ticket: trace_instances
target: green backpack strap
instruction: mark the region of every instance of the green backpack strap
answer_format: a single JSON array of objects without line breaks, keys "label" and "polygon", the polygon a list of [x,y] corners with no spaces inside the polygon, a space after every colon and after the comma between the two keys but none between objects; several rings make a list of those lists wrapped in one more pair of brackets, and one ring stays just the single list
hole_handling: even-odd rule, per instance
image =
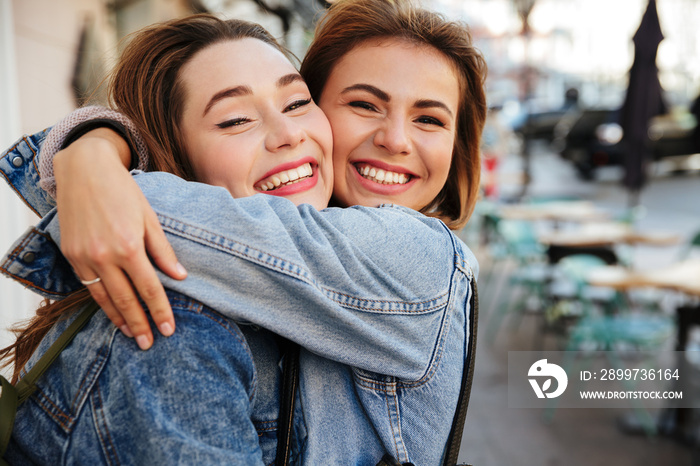
[{"label": "green backpack strap", "polygon": [[[9,443],[14,424],[15,417],[18,406],[28,398],[36,389],[35,383],[51,365],[64,349],[87,323],[99,308],[98,304],[92,302],[81,310],[79,315],[48,349],[26,375],[13,386],[5,377],[0,376],[2,391],[0,395],[0,458],[4,457],[5,452]],[[5,464],[5,460],[0,460],[0,464]]]},{"label": "green backpack strap", "polygon": [[[4,457],[5,452],[8,445],[13,427],[16,412],[18,405],[18,394],[16,388],[4,377],[0,375],[0,382],[2,389],[0,396],[0,458]],[[0,459],[2,465],[6,464],[4,459]]]}]

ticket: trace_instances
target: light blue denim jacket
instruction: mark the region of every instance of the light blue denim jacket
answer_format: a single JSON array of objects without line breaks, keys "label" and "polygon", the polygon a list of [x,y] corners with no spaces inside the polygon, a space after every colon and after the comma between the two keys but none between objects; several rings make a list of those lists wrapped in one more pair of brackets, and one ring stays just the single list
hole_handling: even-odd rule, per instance
[{"label": "light blue denim jacket", "polygon": [[[375,464],[385,451],[404,463],[440,464],[458,396],[467,345],[470,287],[476,261],[469,249],[439,221],[399,206],[332,208],[319,212],[305,204],[297,208],[289,200],[263,195],[234,200],[225,189],[181,180],[164,173],[140,173],[134,177],[158,215],[168,238],[189,274],[185,281],[176,281],[160,275],[165,286],[239,322],[257,325],[299,343],[303,347],[300,359],[300,416],[295,417],[299,448],[303,450],[302,464]],[[60,238],[56,219],[51,214],[15,245],[0,266],[0,270],[46,294],[63,294],[75,287],[77,282],[55,251]],[[0,169],[20,193],[36,188],[36,176],[31,173],[32,139],[25,139],[0,160]],[[50,203],[36,194],[25,196],[29,203],[47,203],[34,207],[40,214]],[[12,162],[19,156],[26,158],[23,164]]]}]

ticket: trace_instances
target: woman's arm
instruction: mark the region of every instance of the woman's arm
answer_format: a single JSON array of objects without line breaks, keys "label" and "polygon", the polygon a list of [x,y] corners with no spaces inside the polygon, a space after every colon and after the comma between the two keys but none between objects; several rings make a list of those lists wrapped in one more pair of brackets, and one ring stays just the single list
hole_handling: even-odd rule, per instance
[{"label": "woman's arm", "polygon": [[[137,297],[137,291],[151,311],[155,322],[163,334],[170,335],[174,329],[174,320],[162,287],[149,260],[149,255],[158,267],[173,278],[182,279],[187,274],[177,260],[150,208],[124,167],[144,167],[147,163],[147,150],[134,125],[122,114],[100,107],[87,107],[76,110],[51,129],[23,138],[0,158],[0,170],[10,185],[35,213],[43,217],[56,203],[56,184],[61,188],[58,194],[59,215],[64,226],[63,251],[78,275],[86,281],[100,276],[101,282],[89,286],[90,293],[103,307],[112,321],[128,335],[135,334],[146,348],[153,341],[151,331]],[[39,173],[46,192],[39,188]]]},{"label": "woman's arm", "polygon": [[[413,380],[423,378],[439,353],[441,337],[449,330],[455,313],[468,312],[466,291],[476,262],[471,253],[441,222],[401,207],[329,209],[319,212],[307,205],[296,207],[288,200],[262,194],[242,199],[233,199],[225,189],[182,180],[172,175],[161,173],[141,173],[134,178],[156,211],[170,241],[190,273],[185,281],[176,281],[160,275],[166,287],[192,297],[236,320],[252,322],[288,338],[325,357],[366,370]],[[1,265],[0,270],[28,283],[32,281],[35,269],[22,262],[24,253],[35,251],[39,258],[55,257],[58,251],[46,252],[53,244],[47,237],[60,241],[60,230],[54,216],[47,216],[39,226],[36,234],[17,243],[10,256]]]},{"label": "woman's arm", "polygon": [[[370,371],[416,380],[425,375],[438,348],[441,335],[450,328],[451,312],[463,312],[467,297],[452,295],[456,277],[471,278],[471,272],[456,271],[457,240],[441,222],[400,207],[329,209],[319,212],[307,205],[296,207],[288,200],[266,195],[234,200],[224,188],[188,182],[164,173],[144,173],[134,177],[157,214],[173,247],[189,271],[187,280],[177,282],[161,276],[166,286],[200,301],[234,319],[252,322],[290,339],[325,357]],[[59,226],[49,225],[49,233],[54,237]]]},{"label": "woman's arm", "polygon": [[62,251],[80,279],[89,280],[100,277],[101,281],[87,286],[90,292],[112,321],[128,336],[134,335],[142,348],[149,348],[152,342],[150,328],[139,303],[136,293],[144,300],[161,332],[167,336],[173,334],[175,322],[164,289],[149,258],[166,273],[180,280],[186,276],[160,226],[157,217],[125,168],[131,161],[129,148],[125,141],[111,129],[99,128],[90,132],[55,155],[53,167],[57,186],[56,197],[59,218],[62,226]]}]

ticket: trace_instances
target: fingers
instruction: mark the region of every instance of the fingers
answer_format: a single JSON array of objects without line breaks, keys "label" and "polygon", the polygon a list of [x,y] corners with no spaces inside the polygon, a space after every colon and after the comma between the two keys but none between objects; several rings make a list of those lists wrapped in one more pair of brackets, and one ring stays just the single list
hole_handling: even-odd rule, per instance
[{"label": "fingers", "polygon": [[172,278],[178,280],[183,280],[187,275],[185,268],[179,263],[172,247],[168,241],[154,211],[149,208],[144,210],[147,212],[145,230],[145,246],[148,253],[159,269]]},{"label": "fingers", "polygon": [[[100,298],[108,301],[107,308],[103,307],[111,321],[121,329],[126,336],[133,335],[139,347],[144,350],[150,348],[153,342],[153,337],[147,315],[138,300],[137,295],[131,283],[123,271],[116,267],[111,267],[97,271],[102,278],[101,282],[105,296]],[[95,292],[90,288],[97,285],[92,284],[89,288],[94,298]]]},{"label": "fingers", "polygon": [[[126,272],[133,282],[139,295],[146,304],[153,320],[162,335],[167,336],[172,335],[175,329],[175,322],[170,304],[164,289],[157,275],[155,270],[144,254],[142,259],[136,262],[130,267],[126,269]],[[140,335],[132,328],[136,336]]]},{"label": "fingers", "polygon": [[124,319],[114,306],[105,289],[104,285],[100,282],[86,286],[93,298],[102,309],[113,324],[117,327],[127,336],[131,338],[134,336],[130,331]]}]

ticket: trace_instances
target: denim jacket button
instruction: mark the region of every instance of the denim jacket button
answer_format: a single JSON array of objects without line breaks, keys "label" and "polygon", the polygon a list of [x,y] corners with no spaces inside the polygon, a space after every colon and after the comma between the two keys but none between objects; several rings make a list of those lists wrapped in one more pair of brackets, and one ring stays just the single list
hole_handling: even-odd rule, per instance
[{"label": "denim jacket button", "polygon": [[18,168],[22,166],[24,162],[23,158],[21,156],[17,156],[12,159],[12,163],[14,167]]},{"label": "denim jacket button", "polygon": [[35,260],[36,256],[35,253],[31,252],[27,252],[22,256],[22,260],[26,263],[31,263]]}]

